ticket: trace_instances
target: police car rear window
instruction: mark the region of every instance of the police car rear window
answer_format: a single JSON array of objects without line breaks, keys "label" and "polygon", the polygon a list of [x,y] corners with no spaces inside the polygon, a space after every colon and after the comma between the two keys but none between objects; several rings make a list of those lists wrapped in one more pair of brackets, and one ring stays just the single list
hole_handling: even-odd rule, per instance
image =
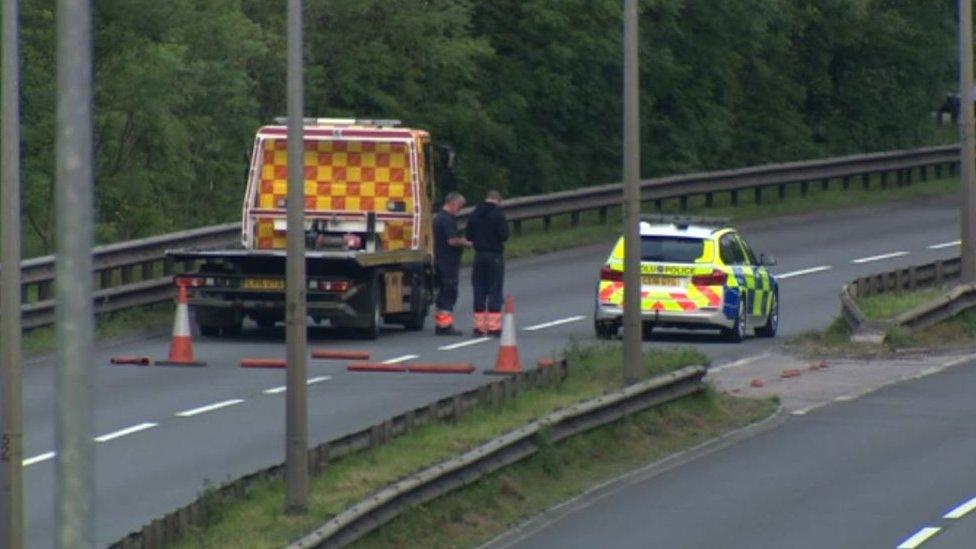
[{"label": "police car rear window", "polygon": [[693,263],[703,255],[704,243],[703,239],[678,237],[656,236],[643,236],[641,240],[642,252],[642,261],[677,263]]}]

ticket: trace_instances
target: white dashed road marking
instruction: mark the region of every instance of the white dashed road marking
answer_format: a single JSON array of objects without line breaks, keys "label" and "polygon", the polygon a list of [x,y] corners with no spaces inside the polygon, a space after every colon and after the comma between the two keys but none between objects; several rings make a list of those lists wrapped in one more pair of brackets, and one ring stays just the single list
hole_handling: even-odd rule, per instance
[{"label": "white dashed road marking", "polygon": [[526,331],[534,331],[570,323],[582,320],[586,318],[586,316],[578,315],[548,322],[523,328]]},{"label": "white dashed road marking", "polygon": [[[283,393],[287,390],[287,386],[279,386],[271,388],[261,391],[265,394],[271,395]],[[310,385],[326,381],[332,378],[330,376],[319,376],[307,380],[307,385]]]},{"label": "white dashed road marking", "polygon": [[900,251],[884,254],[855,259],[850,262],[856,264],[861,264],[871,262],[878,261],[900,257],[905,256],[910,254],[906,251]]},{"label": "white dashed road marking", "polygon": [[415,354],[409,354],[389,359],[382,362],[384,364],[394,364],[420,358],[420,356]]},{"label": "white dashed road marking", "polygon": [[957,519],[961,518],[976,508],[976,497],[973,498],[961,504],[952,510],[945,514],[943,518],[948,519]]},{"label": "white dashed road marking", "polygon": [[24,459],[22,463],[24,467],[52,459],[56,456],[56,452],[47,452],[28,458]]},{"label": "white dashed road marking", "polygon": [[228,400],[196,408],[176,413],[175,415],[181,417],[190,417],[238,404],[245,402],[243,399],[231,399]]},{"label": "white dashed road marking", "polygon": [[438,347],[438,350],[447,351],[469,346],[482,343],[487,342],[492,340],[492,338],[486,337],[481,337],[457,343]]},{"label": "white dashed road marking", "polygon": [[708,369],[708,372],[713,374],[725,370],[745,365],[769,357],[771,353],[762,353],[760,354],[744,358],[731,362],[722,364],[718,366]]},{"label": "white dashed road marking", "polygon": [[817,273],[829,270],[833,267],[829,266],[823,265],[821,266],[813,267],[785,273],[779,274],[774,275],[777,280],[784,279],[788,279],[794,277]]},{"label": "white dashed road marking", "polygon": [[947,242],[928,246],[929,249],[939,249],[958,246],[962,244],[960,240],[955,241]]},{"label": "white dashed road marking", "polygon": [[132,434],[156,427],[159,424],[151,422],[146,422],[129,427],[96,437],[93,439],[97,442],[106,442]]},{"label": "white dashed road marking", "polygon": [[935,527],[924,527],[897,546],[897,549],[914,549],[918,547],[923,543],[941,530],[941,528]]}]

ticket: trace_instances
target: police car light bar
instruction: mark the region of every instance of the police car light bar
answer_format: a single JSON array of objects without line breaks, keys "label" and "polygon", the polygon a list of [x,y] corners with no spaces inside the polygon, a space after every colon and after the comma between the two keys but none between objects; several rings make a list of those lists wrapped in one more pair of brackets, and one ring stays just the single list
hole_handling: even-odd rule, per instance
[{"label": "police car light bar", "polygon": [[725,226],[730,224],[730,218],[677,215],[653,214],[641,214],[640,221],[655,224],[672,224],[679,227],[686,227],[690,225],[696,225],[710,227],[718,227]]},{"label": "police car light bar", "polygon": [[[303,118],[303,125],[308,126],[328,125],[329,126],[359,126],[382,127],[398,127],[403,123],[399,120],[395,119],[365,119],[343,118],[309,118]],[[280,125],[287,125],[287,117],[274,117],[274,123]]]}]

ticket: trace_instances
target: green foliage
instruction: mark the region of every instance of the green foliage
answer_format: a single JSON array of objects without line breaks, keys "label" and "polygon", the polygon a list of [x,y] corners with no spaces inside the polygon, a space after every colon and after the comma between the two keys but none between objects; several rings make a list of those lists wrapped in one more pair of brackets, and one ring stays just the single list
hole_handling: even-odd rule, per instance
[{"label": "green foliage", "polygon": [[[426,129],[459,151],[459,183],[473,200],[491,186],[511,195],[539,193],[614,181],[620,172],[621,1],[617,0],[308,0],[305,4],[306,112],[310,115],[392,117]],[[789,0],[642,0],[641,5],[641,115],[644,177],[925,144],[943,140],[929,116],[954,84],[955,10],[949,0],[816,0],[800,3]],[[254,129],[285,111],[285,9],[281,3],[258,0],[105,0],[94,3],[97,239],[104,243],[237,218]],[[22,1],[24,205],[27,255],[52,252],[55,124],[54,0]]]}]

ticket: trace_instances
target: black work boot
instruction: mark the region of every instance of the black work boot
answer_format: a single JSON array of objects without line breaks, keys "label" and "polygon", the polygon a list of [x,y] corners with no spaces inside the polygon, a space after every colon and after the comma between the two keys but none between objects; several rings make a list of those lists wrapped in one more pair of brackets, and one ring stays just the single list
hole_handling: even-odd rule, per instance
[{"label": "black work boot", "polygon": [[452,326],[442,327],[435,327],[435,335],[452,336],[460,336],[464,333]]}]

